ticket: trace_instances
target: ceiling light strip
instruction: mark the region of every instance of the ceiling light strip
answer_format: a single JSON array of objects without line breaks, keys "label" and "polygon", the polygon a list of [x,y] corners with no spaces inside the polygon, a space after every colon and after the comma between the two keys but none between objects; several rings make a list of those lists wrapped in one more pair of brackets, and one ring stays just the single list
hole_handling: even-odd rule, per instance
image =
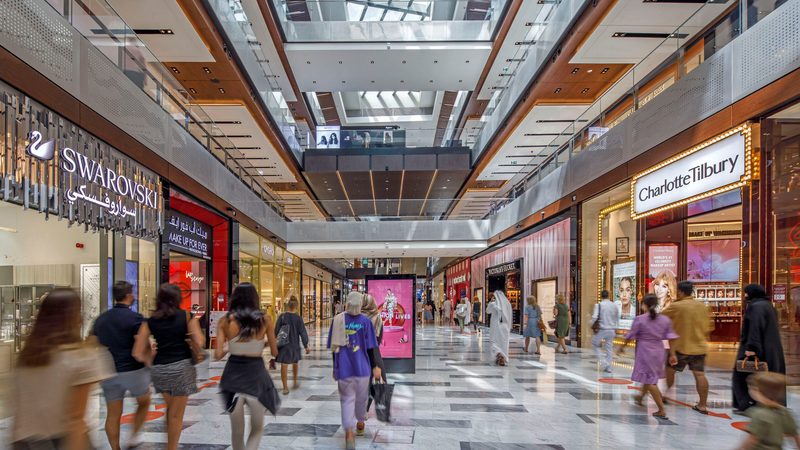
[{"label": "ceiling light strip", "polygon": [[430,184],[423,202],[419,215],[421,217],[423,217],[423,213],[428,200],[428,198],[433,187],[436,177],[438,173],[438,169],[435,169]]},{"label": "ceiling light strip", "polygon": [[353,207],[350,201],[349,196],[346,189],[342,179],[339,171],[337,169],[336,174],[339,182],[347,201],[349,207],[354,218],[355,217],[356,217]]}]

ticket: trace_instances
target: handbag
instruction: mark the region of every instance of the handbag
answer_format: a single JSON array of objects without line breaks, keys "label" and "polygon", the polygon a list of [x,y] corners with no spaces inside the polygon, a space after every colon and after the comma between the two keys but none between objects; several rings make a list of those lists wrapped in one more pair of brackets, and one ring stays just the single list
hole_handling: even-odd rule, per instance
[{"label": "handbag", "polygon": [[600,323],[602,307],[601,308],[601,303],[598,303],[598,314],[597,319],[593,322],[591,327],[592,331],[596,334],[600,331]]},{"label": "handbag", "polygon": [[283,347],[289,344],[289,337],[290,329],[289,324],[285,324],[281,326],[281,327],[276,337],[277,347]]},{"label": "handbag", "polygon": [[390,422],[391,416],[391,401],[393,393],[394,384],[382,383],[373,383],[370,389],[371,396],[375,402],[375,407],[376,417],[379,421],[387,423]]},{"label": "handbag", "polygon": [[556,329],[557,321],[554,319],[550,321],[548,321],[548,326],[552,329]]},{"label": "handbag", "polygon": [[749,373],[764,372],[768,372],[768,364],[765,362],[759,360],[758,357],[754,356],[750,360],[751,356],[746,356],[746,357],[736,362],[736,366],[735,368],[737,372]]}]

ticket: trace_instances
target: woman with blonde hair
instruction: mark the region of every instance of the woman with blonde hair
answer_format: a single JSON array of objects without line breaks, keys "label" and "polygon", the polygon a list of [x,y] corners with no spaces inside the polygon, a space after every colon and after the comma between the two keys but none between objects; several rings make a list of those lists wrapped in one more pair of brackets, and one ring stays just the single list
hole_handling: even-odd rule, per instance
[{"label": "woman with blonde hair", "polygon": [[557,354],[561,349],[560,353],[564,354],[568,353],[565,341],[569,333],[570,323],[570,319],[569,308],[566,303],[566,297],[562,294],[558,294],[556,297],[557,302],[554,308],[554,314],[556,323],[555,334],[558,341],[556,348]]},{"label": "woman with blonde hair", "polygon": [[650,293],[655,294],[658,300],[658,312],[661,312],[670,306],[673,301],[677,298],[677,281],[675,276],[669,269],[661,272],[655,277],[650,286]]},{"label": "woman with blonde hair", "polygon": [[530,296],[526,298],[526,305],[523,312],[524,316],[523,324],[525,324],[523,332],[524,339],[524,352],[528,354],[530,339],[533,338],[536,345],[535,355],[540,355],[542,340],[542,335],[540,327],[540,323],[542,319],[541,309],[535,296]]},{"label": "woman with blonde hair", "polygon": [[110,355],[97,347],[84,344],[81,335],[81,301],[75,290],[59,287],[44,296],[31,332],[27,338],[19,355],[16,369],[13,375],[12,408],[14,416],[11,431],[12,449],[21,450],[46,448],[70,450],[84,450],[92,447],[89,437],[89,430],[84,418],[92,384],[114,376],[113,365]]}]

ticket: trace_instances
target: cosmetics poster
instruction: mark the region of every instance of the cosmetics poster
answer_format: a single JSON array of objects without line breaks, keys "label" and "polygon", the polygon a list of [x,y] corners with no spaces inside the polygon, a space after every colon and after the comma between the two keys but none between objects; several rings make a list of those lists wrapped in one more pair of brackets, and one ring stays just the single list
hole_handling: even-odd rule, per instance
[{"label": "cosmetics poster", "polygon": [[678,273],[678,246],[674,244],[653,244],[648,246],[648,270],[649,278],[653,279],[665,272],[674,275]]},{"label": "cosmetics poster", "polygon": [[619,310],[619,329],[629,330],[630,329],[637,310],[635,291],[636,281],[636,261],[613,264],[612,269],[613,297],[613,301],[617,306]]},{"label": "cosmetics poster", "polygon": [[380,347],[381,354],[384,359],[408,359],[413,358],[414,321],[414,278],[395,278],[371,279],[367,278],[367,292],[374,296],[383,321],[383,341]]},{"label": "cosmetics poster", "polygon": [[694,281],[735,282],[739,280],[739,259],[741,244],[740,239],[719,239],[715,240],[704,240],[688,241],[687,246],[687,273],[688,279]]}]

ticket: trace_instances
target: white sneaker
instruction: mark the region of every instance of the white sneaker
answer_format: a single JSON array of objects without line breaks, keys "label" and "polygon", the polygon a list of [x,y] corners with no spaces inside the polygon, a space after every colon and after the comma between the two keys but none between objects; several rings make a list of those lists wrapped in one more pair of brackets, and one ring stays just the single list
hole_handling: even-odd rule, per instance
[{"label": "white sneaker", "polygon": [[137,433],[132,433],[128,438],[124,447],[122,448],[129,449],[133,449],[143,444],[143,439],[140,431]]}]

